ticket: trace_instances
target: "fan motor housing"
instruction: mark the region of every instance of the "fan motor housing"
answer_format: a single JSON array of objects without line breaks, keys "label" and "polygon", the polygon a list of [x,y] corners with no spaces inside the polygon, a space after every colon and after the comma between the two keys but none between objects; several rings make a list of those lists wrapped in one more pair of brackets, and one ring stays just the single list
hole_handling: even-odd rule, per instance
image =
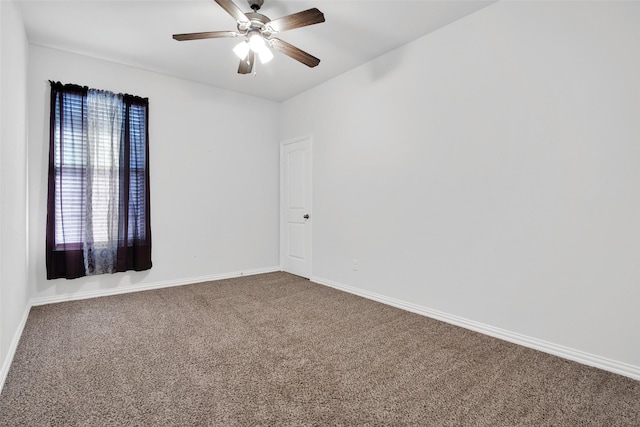
[{"label": "fan motor housing", "polygon": [[267,29],[267,25],[271,20],[266,16],[256,12],[250,12],[245,14],[250,21],[248,26],[244,23],[238,23],[238,30],[243,34],[246,30],[250,31],[256,30],[264,33]]}]

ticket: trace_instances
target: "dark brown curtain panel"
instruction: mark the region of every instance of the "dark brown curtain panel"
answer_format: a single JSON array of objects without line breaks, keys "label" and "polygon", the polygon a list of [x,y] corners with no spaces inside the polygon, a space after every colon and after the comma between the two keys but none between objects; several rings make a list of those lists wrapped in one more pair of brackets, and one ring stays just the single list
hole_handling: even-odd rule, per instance
[{"label": "dark brown curtain panel", "polygon": [[148,99],[51,81],[51,97],[48,188],[46,233],[46,262],[48,279],[63,278],[71,279],[87,275],[151,269],[151,248],[149,168]]}]

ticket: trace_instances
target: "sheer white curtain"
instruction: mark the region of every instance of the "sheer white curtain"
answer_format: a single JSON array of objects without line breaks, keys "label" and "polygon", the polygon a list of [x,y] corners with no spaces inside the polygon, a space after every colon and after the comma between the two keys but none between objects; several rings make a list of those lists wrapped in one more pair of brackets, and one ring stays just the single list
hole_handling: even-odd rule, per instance
[{"label": "sheer white curtain", "polygon": [[87,152],[86,187],[85,234],[83,247],[86,275],[114,273],[116,269],[118,242],[120,161],[120,153],[123,134],[123,100],[121,95],[99,90],[89,89],[87,96]]}]

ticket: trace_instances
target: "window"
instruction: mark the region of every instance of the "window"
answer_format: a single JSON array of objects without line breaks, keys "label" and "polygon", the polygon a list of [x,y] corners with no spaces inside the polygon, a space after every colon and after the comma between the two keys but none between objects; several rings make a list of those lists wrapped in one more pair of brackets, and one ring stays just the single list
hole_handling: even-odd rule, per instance
[{"label": "window", "polygon": [[130,270],[145,270],[151,268],[151,240],[149,203],[148,132],[148,99],[78,86],[51,82],[50,141],[47,229],[47,275],[49,279],[64,277],[68,278]]}]

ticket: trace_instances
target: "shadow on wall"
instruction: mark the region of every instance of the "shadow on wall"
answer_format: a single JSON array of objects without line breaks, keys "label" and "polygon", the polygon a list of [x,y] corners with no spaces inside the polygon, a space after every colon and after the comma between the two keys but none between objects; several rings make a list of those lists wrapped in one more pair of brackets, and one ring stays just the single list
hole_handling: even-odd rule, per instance
[{"label": "shadow on wall", "polygon": [[37,286],[39,286],[38,293],[46,294],[45,289],[52,289],[55,296],[70,295],[87,291],[92,291],[111,290],[120,288],[124,289],[144,283],[152,270],[140,271],[142,272],[131,271],[82,277],[75,279],[59,279],[39,281]]},{"label": "shadow on wall", "polygon": [[372,81],[380,80],[389,75],[403,62],[406,54],[406,48],[403,46],[393,50],[371,61],[368,66]]}]

